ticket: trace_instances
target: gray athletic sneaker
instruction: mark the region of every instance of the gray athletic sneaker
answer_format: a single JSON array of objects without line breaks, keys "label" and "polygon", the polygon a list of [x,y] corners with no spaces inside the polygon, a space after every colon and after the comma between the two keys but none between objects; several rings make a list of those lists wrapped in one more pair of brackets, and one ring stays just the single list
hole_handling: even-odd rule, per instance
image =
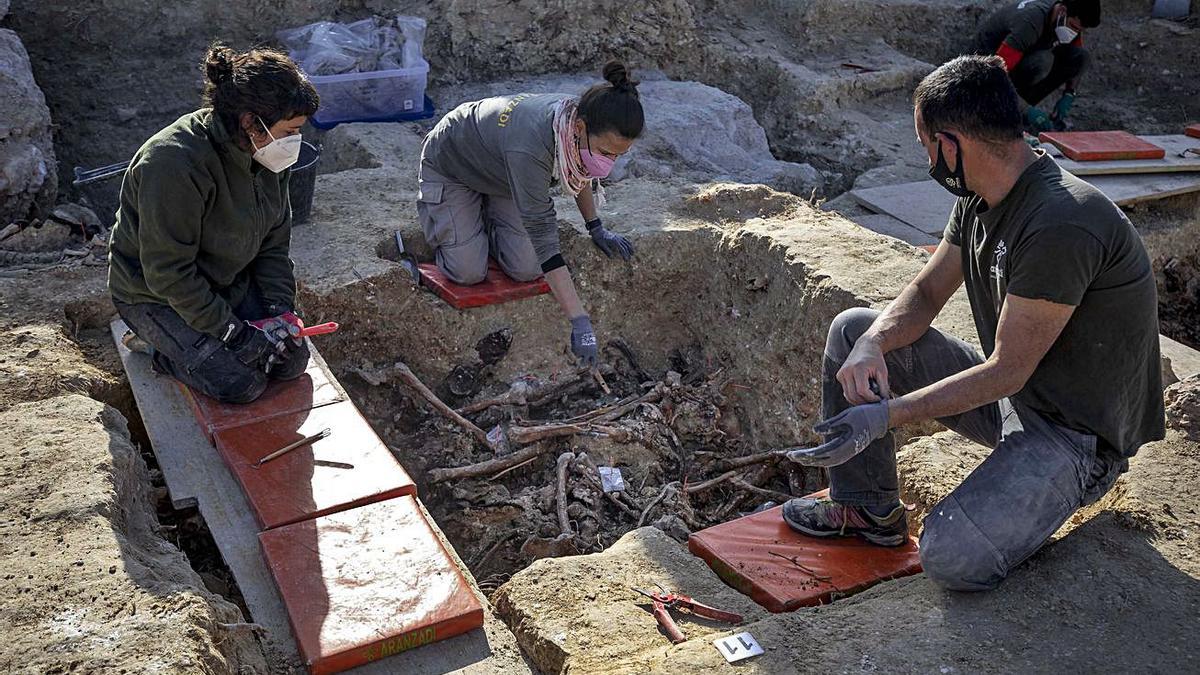
[{"label": "gray athletic sneaker", "polygon": [[906,510],[900,503],[885,516],[877,517],[864,507],[843,505],[829,499],[793,498],[785,503],[782,510],[784,520],[793,529],[809,536],[826,537],[858,535],[875,545],[891,547],[903,545],[908,539]]}]

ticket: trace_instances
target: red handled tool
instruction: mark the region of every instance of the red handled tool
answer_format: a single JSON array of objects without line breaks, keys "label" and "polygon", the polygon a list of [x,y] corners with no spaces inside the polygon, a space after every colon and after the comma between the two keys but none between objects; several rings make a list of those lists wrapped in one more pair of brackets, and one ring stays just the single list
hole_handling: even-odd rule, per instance
[{"label": "red handled tool", "polygon": [[659,584],[662,593],[652,593],[635,587],[633,590],[650,598],[653,602],[653,613],[660,626],[664,629],[672,643],[679,644],[687,639],[668,611],[669,608],[682,609],[688,610],[693,615],[733,624],[741,624],[744,620],[742,616],[735,613],[717,609],[694,600],[687,596],[668,591]]},{"label": "red handled tool", "polygon": [[335,332],[339,329],[339,324],[335,322],[328,322],[322,324],[307,326],[301,329],[299,333],[299,337],[307,337],[328,334]]}]

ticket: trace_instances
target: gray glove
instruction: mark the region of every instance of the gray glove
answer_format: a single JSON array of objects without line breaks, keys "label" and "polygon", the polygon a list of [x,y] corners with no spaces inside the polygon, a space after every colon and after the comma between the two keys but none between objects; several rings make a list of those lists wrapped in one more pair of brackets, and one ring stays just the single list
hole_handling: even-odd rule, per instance
[{"label": "gray glove", "polygon": [[620,255],[624,261],[629,261],[635,251],[633,244],[625,237],[613,233],[604,228],[600,219],[596,218],[586,223],[587,228],[595,245],[609,258],[616,254]]},{"label": "gray glove", "polygon": [[787,458],[802,465],[828,467],[840,465],[862,452],[870,443],[888,434],[889,420],[888,404],[886,400],[852,407],[814,426],[814,431],[828,438],[824,444],[811,448],[796,448],[787,453]]},{"label": "gray glove", "polygon": [[571,350],[574,355],[579,358],[584,366],[591,367],[596,366],[598,359],[598,352],[597,341],[588,315],[584,315],[570,320],[572,328],[571,339]]}]

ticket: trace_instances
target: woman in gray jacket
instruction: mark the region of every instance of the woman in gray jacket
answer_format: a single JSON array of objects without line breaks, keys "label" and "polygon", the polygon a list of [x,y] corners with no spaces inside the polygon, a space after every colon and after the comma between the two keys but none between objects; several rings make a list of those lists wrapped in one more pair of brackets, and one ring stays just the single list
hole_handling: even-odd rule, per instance
[{"label": "woman in gray jacket", "polygon": [[606,177],[616,159],[628,151],[643,129],[644,118],[636,87],[625,65],[611,61],[602,70],[606,83],[593,85],[580,98],[564,94],[523,94],[490,98],[460,105],[440,121],[425,139],[419,173],[418,213],[427,241],[435,249],[437,266],[454,282],[469,286],[485,279],[489,254],[510,278],[525,282],[543,275],[571,324],[571,351],[587,365],[595,365],[598,355],[597,340],[561,254],[551,186],[555,183],[573,196],[594,243],[610,258],[615,254],[628,262],[635,249],[626,238],[606,230],[597,214],[597,201],[604,201],[598,179]]}]

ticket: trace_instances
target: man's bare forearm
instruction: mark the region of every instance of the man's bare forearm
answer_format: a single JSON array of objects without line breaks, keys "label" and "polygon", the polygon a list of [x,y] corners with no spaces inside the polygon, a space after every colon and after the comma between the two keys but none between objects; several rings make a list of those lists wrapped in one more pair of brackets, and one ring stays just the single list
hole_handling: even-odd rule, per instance
[{"label": "man's bare forearm", "polygon": [[941,308],[929,300],[917,283],[913,282],[907,285],[901,293],[876,319],[866,333],[859,339],[868,339],[876,342],[884,354],[913,343],[925,333]]},{"label": "man's bare forearm", "polygon": [[918,390],[888,401],[889,425],[894,428],[907,424],[960,414],[1012,395],[1022,387],[1012,368],[1003,369],[997,361],[990,360],[936,382]]}]

